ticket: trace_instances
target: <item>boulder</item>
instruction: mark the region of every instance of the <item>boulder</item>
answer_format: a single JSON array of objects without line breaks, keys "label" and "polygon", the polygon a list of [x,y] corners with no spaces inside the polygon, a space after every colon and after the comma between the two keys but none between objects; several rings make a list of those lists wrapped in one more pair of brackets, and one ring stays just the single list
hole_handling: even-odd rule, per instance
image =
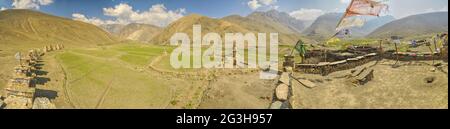
[{"label": "boulder", "polygon": [[283,75],[280,76],[279,82],[289,85],[290,85],[290,80],[289,73],[285,72],[281,74]]},{"label": "boulder", "polygon": [[272,103],[270,107],[270,109],[281,109],[283,104],[281,101],[276,101]]},{"label": "boulder", "polygon": [[8,109],[30,109],[32,105],[31,98],[19,97],[13,96],[15,95],[11,95],[7,97],[6,97],[4,101],[5,107],[3,108]]},{"label": "boulder", "polygon": [[48,98],[40,97],[38,98],[36,98],[33,105],[32,109],[56,109],[56,107],[53,103],[52,104]]},{"label": "boulder", "polygon": [[289,93],[289,89],[288,85],[284,84],[281,84],[277,86],[276,91],[276,96],[278,100],[282,101],[286,101],[288,98]]},{"label": "boulder", "polygon": [[47,52],[48,52],[52,51],[50,46],[45,47],[47,48]]}]

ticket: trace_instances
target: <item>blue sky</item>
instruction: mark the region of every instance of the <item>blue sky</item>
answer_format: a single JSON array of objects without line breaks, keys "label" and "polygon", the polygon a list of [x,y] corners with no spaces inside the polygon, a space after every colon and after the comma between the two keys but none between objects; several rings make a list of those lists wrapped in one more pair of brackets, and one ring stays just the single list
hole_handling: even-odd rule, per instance
[{"label": "blue sky", "polygon": [[[254,11],[263,11],[271,9],[276,9],[280,11],[286,12],[299,19],[304,20],[313,20],[318,16],[328,12],[342,12],[348,4],[349,0],[0,0],[0,8],[25,8],[38,10],[55,15],[70,18],[77,18],[84,21],[101,23],[114,22],[124,23],[131,22],[147,22],[163,26],[176,19],[191,13],[195,13],[211,17],[218,18],[234,14],[245,16]],[[390,6],[389,15],[399,18],[415,14],[438,11],[444,11],[448,10],[448,0],[390,0]],[[109,13],[104,11],[109,8]],[[152,20],[154,19],[162,21],[161,22]]]}]

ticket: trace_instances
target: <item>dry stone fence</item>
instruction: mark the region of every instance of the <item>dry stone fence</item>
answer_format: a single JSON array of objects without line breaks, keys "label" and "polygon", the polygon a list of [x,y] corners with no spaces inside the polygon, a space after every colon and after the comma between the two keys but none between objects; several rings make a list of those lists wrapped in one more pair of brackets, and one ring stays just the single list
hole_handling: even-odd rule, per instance
[{"label": "dry stone fence", "polygon": [[[433,52],[435,53],[427,52],[402,52],[388,51],[384,52],[378,51],[374,48],[366,47],[361,48],[356,48],[345,50],[349,53],[355,56],[338,56],[328,57],[336,60],[332,62],[325,62],[327,61],[315,63],[302,63],[298,64],[294,63],[291,59],[288,59],[284,62],[288,62],[285,65],[294,67],[294,71],[309,74],[316,74],[327,75],[334,72],[339,71],[351,69],[365,64],[372,61],[379,59],[384,59],[404,61],[422,61],[441,60],[448,61],[448,47],[443,48],[442,52]],[[312,51],[309,57],[320,57],[324,55],[319,54],[323,51],[316,51]],[[292,57],[286,57],[289,58],[294,58]],[[331,54],[326,54],[329,56]]]},{"label": "dry stone fence", "polygon": [[36,97],[37,72],[38,67],[38,62],[40,62],[45,53],[49,52],[63,49],[65,46],[58,44],[56,45],[43,46],[43,49],[35,49],[29,50],[27,54],[23,56],[19,53],[16,54],[16,58],[19,62],[19,65],[14,68],[13,73],[13,77],[8,82],[6,87],[0,95],[0,109],[52,109],[56,108],[54,104],[47,98],[43,97]]},{"label": "dry stone fence", "polygon": [[[376,48],[366,47],[348,49],[344,52],[337,52],[340,53],[350,53],[347,55],[337,56],[332,53],[323,54],[327,51],[318,50],[314,50],[307,54],[307,57],[316,57],[312,62],[316,61],[317,63],[305,63],[295,64],[293,56],[287,55],[284,57],[283,70],[276,85],[273,96],[273,100],[269,108],[272,109],[286,109],[297,108],[293,106],[295,96],[293,88],[296,88],[292,85],[293,81],[297,81],[304,86],[309,88],[313,88],[317,85],[310,81],[305,79],[297,79],[292,76],[292,72],[296,72],[310,74],[319,74],[325,76],[333,72],[352,69],[351,74],[347,77],[350,82],[356,86],[363,85],[374,78],[374,69],[362,66],[369,62],[376,60],[386,59],[404,61],[439,60],[448,61],[448,48],[446,45],[441,52],[428,53],[426,52],[422,53],[416,52],[400,52],[388,51],[384,52]],[[317,62],[317,57],[320,59],[327,58],[327,56],[332,58],[332,62]]]}]

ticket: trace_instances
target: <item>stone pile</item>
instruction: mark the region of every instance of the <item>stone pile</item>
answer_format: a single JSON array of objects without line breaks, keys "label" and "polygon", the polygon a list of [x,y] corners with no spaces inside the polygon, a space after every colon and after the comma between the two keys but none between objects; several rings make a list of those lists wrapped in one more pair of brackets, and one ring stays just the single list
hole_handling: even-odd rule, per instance
[{"label": "stone pile", "polygon": [[293,68],[284,68],[288,71],[283,72],[278,80],[277,85],[275,89],[274,94],[273,101],[270,106],[270,109],[288,109],[292,108],[290,101],[292,94],[292,76],[291,78],[292,71],[289,71],[289,70]]},{"label": "stone pile", "polygon": [[31,108],[36,109],[54,109],[57,107],[47,98],[43,97],[39,97],[35,99],[34,102],[33,107]]},{"label": "stone pile", "polygon": [[332,62],[321,62],[317,64],[297,64],[294,66],[296,72],[300,72],[310,74],[316,74],[327,75],[334,72],[339,71],[351,69],[356,67],[367,63],[376,59],[377,55],[377,53],[370,53],[365,55],[356,57],[354,58],[350,58],[343,60]]},{"label": "stone pile", "polygon": [[55,44],[57,45],[50,45],[44,46],[42,50],[44,53],[49,52],[60,50],[64,49],[64,45],[60,44]]},{"label": "stone pile", "polygon": [[[42,52],[47,52],[45,51],[49,48],[46,46],[43,51],[35,50],[30,50],[23,58],[19,53],[18,59],[20,63],[14,68],[13,77],[8,82],[5,88],[0,96],[0,108],[11,109],[31,109],[34,107],[43,107],[41,106],[33,106],[36,105],[42,105],[43,102],[33,104],[33,101],[35,101],[36,84],[36,80],[37,74],[36,76],[37,63],[41,58]],[[45,105],[49,103],[49,101],[45,101]],[[54,106],[48,106],[46,107],[54,108]]]}]

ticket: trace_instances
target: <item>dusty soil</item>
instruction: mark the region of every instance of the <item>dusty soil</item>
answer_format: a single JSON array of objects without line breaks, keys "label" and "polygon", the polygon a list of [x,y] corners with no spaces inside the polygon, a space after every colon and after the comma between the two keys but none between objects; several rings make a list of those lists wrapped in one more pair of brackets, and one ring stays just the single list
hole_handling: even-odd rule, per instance
[{"label": "dusty soil", "polygon": [[259,73],[253,73],[255,74],[241,75],[220,76],[211,85],[206,92],[205,97],[199,107],[199,108],[204,109],[204,108],[211,109],[209,108],[218,109],[216,108],[223,109],[242,109],[240,108],[249,109],[266,109],[270,106],[270,102],[272,101],[273,92],[275,88],[275,84],[274,80],[261,80],[259,77]]},{"label": "dusty soil", "polygon": [[[375,61],[365,65],[374,67],[374,79],[363,86],[353,86],[345,76],[349,74],[350,70],[333,73],[325,77],[315,75],[299,74],[295,74],[296,78],[302,78],[310,80],[319,85],[318,87],[311,89],[305,87],[298,83],[294,83],[294,92],[295,96],[294,107],[305,109],[315,108],[323,109],[334,108],[348,108],[352,109],[357,108],[374,108],[378,109],[385,108],[405,108],[409,109],[424,108],[443,108],[448,109],[448,73],[448,65],[442,67],[442,71],[438,70],[434,72],[430,71],[433,67],[429,65],[432,62],[399,62],[400,67],[394,68],[391,66],[396,62],[391,60],[384,60],[375,65]],[[428,83],[425,79],[431,77],[435,79],[432,83]]]}]

